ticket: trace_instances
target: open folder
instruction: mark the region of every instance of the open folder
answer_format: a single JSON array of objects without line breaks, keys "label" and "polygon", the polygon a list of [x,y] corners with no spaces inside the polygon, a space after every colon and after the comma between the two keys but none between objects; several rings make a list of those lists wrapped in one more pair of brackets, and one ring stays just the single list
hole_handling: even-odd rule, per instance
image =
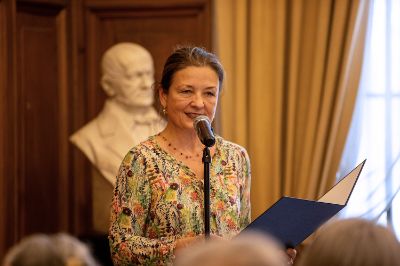
[{"label": "open folder", "polygon": [[274,237],[282,242],[287,247],[294,247],[298,245],[316,230],[321,225],[336,214],[346,206],[360,174],[366,161],[364,160],[317,201],[307,200],[283,196],[267,210],[246,227],[242,232],[252,230],[264,232]]}]

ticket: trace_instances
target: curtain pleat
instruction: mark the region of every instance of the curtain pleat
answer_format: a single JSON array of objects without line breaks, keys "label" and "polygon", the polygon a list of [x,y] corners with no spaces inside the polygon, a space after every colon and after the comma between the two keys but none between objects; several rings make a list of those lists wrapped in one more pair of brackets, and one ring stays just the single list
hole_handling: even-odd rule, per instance
[{"label": "curtain pleat", "polygon": [[215,50],[221,59],[227,73],[227,79],[220,103],[220,132],[222,136],[246,147],[250,155],[252,166],[252,202],[253,218],[257,216],[283,195],[315,199],[329,189],[333,184],[350,123],[359,81],[365,35],[368,1],[326,0],[298,0],[294,1],[272,0],[215,0],[216,37]]}]

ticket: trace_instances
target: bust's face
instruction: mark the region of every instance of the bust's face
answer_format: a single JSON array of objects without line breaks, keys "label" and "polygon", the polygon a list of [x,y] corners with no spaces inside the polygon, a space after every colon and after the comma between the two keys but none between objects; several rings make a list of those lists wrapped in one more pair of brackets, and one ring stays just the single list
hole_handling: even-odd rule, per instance
[{"label": "bust's face", "polygon": [[130,107],[133,106],[138,106],[143,107],[152,105],[154,100],[154,95],[152,86],[154,82],[154,70],[152,58],[146,51],[138,50],[121,50],[118,55],[121,68],[116,71],[114,69],[112,76],[113,76],[111,84],[115,93],[114,98],[116,101]]}]

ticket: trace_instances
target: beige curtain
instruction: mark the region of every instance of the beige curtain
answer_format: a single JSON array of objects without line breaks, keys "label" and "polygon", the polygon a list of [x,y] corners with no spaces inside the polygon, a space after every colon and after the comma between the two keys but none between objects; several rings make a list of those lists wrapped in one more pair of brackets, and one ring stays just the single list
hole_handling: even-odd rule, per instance
[{"label": "beige curtain", "polygon": [[368,1],[358,0],[246,0],[215,0],[215,50],[225,67],[227,78],[221,98],[219,122],[221,135],[246,147],[250,155],[252,166],[252,204],[253,218],[257,216],[281,196],[285,195],[313,199],[322,194],[334,184],[336,171],[338,166],[350,123],[360,75],[368,9]]}]

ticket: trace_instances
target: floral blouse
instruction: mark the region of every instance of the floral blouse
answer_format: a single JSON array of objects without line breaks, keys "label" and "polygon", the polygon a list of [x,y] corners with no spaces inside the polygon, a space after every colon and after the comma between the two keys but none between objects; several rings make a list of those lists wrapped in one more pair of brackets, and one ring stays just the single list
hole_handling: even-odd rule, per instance
[{"label": "floral blouse", "polygon": [[[115,265],[169,265],[173,263],[176,239],[198,235],[204,233],[204,215],[203,208],[204,202],[203,183],[188,166],[176,159],[160,147],[153,136],[146,141],[131,149],[125,157],[120,167],[116,183],[112,205],[109,238],[112,258]],[[216,136],[216,149],[210,167],[210,233],[229,238],[234,236],[250,223],[250,163],[246,150],[242,147]]]}]

